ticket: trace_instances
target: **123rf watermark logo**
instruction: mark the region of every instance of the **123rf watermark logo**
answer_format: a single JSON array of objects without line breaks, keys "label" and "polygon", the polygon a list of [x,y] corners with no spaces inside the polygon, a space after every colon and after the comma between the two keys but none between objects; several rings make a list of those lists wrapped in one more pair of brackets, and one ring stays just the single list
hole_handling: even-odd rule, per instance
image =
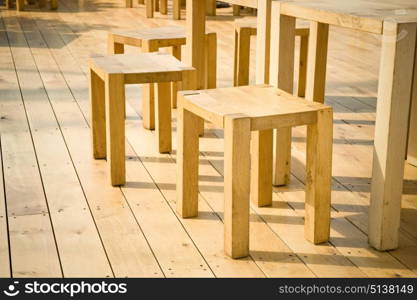
[{"label": "123rf watermark logo", "polygon": [[109,283],[104,281],[92,283],[83,281],[67,283],[63,282],[41,282],[37,280],[20,284],[19,281],[15,281],[7,286],[7,288],[3,290],[3,294],[9,297],[14,297],[20,294],[31,295],[42,295],[52,294],[67,295],[71,297],[82,294],[82,295],[105,294],[127,294],[127,283]]}]

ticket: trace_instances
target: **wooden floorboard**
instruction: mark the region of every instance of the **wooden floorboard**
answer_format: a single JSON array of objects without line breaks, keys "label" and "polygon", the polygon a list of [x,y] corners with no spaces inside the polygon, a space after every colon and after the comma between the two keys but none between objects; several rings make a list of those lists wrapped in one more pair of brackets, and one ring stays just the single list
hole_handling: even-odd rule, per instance
[{"label": "wooden floorboard", "polygon": [[[4,191],[4,187],[3,166],[2,159],[1,134],[0,137],[0,266],[1,264],[0,273],[0,278],[7,278],[11,276],[10,263],[9,242],[9,238],[7,217],[5,195]],[[0,103],[0,109],[2,106]]]},{"label": "wooden floorboard", "polygon": [[[1,86],[2,98],[2,117],[1,121],[2,151],[4,174],[5,193],[7,205],[12,268],[12,277],[61,277],[62,273],[48,209],[31,134],[27,120],[25,109],[19,89],[20,78],[18,79],[12,55],[21,55],[21,61],[25,60],[26,49],[17,44],[15,33],[7,31],[7,35],[4,27],[7,20],[2,15],[0,40],[2,75]],[[11,45],[16,42],[16,47],[9,47],[9,41]]]},{"label": "wooden floorboard", "polygon": [[[330,35],[328,78],[326,101],[335,108],[334,175],[332,197],[332,226],[330,242],[316,247],[304,240],[303,227],[304,205],[305,129],[294,129],[292,166],[293,180],[288,187],[274,188],[273,206],[264,208],[251,207],[251,253],[247,259],[231,260],[223,253],[223,145],[222,132],[210,126],[201,142],[200,171],[199,218],[181,219],[175,212],[175,155],[158,154],[155,133],[143,129],[141,121],[140,89],[136,86],[127,87],[127,184],[122,189],[110,187],[105,161],[92,161],[89,132],[89,103],[86,59],[89,55],[106,55],[106,31],[112,29],[132,29],[185,23],[157,13],[154,19],[146,19],[143,6],[125,10],[122,1],[89,0],[81,7],[76,0],[60,1],[59,11],[30,11],[17,14],[13,11],[3,11],[0,32],[0,58],[2,73],[0,83],[0,114],[6,118],[0,120],[0,127],[6,200],[13,276],[214,277],[314,277],[367,277],[417,277],[417,168],[406,166],[406,174],[399,250],[380,253],[367,245],[367,224],[378,67],[379,40],[373,35],[361,35],[341,29],[332,29]],[[218,31],[218,86],[232,85],[233,19],[229,9],[219,10],[219,17],[208,18],[208,29]],[[3,238],[0,242],[0,263],[8,260],[8,240]],[[5,207],[0,206],[0,231],[7,229]],[[251,43],[251,79],[253,83],[255,46]],[[32,243],[35,248],[30,252],[25,247]],[[127,48],[132,53],[138,49]]]}]

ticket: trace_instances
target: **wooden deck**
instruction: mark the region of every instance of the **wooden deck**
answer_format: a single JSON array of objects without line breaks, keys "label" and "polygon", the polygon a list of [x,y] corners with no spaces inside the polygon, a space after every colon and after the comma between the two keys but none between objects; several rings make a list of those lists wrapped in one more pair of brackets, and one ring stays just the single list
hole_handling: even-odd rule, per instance
[{"label": "wooden deck", "polygon": [[[352,32],[332,27],[330,38],[327,95],[326,102],[335,108],[335,123],[331,238],[329,243],[314,247],[303,236],[305,143],[305,129],[294,129],[293,148],[292,183],[289,187],[275,188],[273,207],[251,208],[251,257],[234,261],[224,255],[223,248],[223,143],[221,131],[209,127],[201,141],[200,216],[194,219],[180,219],[175,212],[175,153],[167,155],[158,154],[155,133],[144,130],[141,124],[140,95],[138,86],[128,86],[127,93],[128,100],[126,128],[127,168],[127,185],[121,188],[112,188],[107,179],[105,162],[92,160],[89,127],[89,99],[86,61],[89,55],[106,54],[106,31],[110,29],[128,29],[186,23],[156,13],[154,19],[146,19],[144,6],[124,9],[124,1],[88,0],[60,0],[58,11],[28,11],[17,14],[14,10],[0,10],[0,197],[0,277],[270,277],[417,277],[417,168],[407,165],[402,210],[400,249],[388,252],[379,252],[369,247],[367,241],[367,224],[379,54],[379,41],[376,36]],[[230,9],[218,10],[218,17],[209,17],[208,28],[219,33],[218,86],[232,86],[233,20]],[[254,79],[254,55],[251,56],[251,79]]]}]

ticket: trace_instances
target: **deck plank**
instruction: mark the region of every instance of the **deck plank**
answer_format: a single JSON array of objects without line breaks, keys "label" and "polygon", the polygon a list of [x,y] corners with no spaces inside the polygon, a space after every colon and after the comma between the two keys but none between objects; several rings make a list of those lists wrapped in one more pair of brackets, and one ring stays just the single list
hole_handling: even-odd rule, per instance
[{"label": "deck plank", "polygon": [[4,26],[4,16],[1,16],[0,49],[0,56],[2,68],[2,79],[0,83],[3,119],[1,120],[2,152],[5,183],[5,193],[7,204],[11,256],[13,277],[62,277],[61,269],[48,209],[46,203],[37,161],[19,88],[19,84],[12,56],[12,51],[15,55],[19,53],[19,48],[9,48],[8,38],[12,41],[12,36],[7,36]]},{"label": "deck plank", "polygon": [[[0,131],[0,265],[2,266],[0,269],[0,278],[7,278],[11,276],[10,262],[9,243],[9,237],[7,217],[6,206],[6,201],[4,193],[4,184],[2,156],[1,139],[1,129]],[[0,102],[0,112],[2,106]]]}]

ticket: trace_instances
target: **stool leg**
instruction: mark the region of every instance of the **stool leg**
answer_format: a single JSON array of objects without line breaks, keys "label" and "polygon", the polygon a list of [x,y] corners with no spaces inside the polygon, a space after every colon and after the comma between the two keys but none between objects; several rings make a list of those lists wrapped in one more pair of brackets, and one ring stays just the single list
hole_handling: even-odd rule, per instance
[{"label": "stool leg", "polygon": [[156,117],[157,115],[156,129],[158,137],[158,145],[160,153],[168,153],[172,151],[172,141],[171,132],[172,128],[171,123],[171,82],[162,82],[157,84],[156,102],[157,112]]},{"label": "stool leg", "polygon": [[105,88],[106,108],[106,114],[107,120],[106,124],[107,142],[107,157],[111,182],[113,186],[123,185],[125,182],[125,126],[124,122],[125,116],[124,117],[125,109],[125,95],[124,78],[123,74],[108,74],[106,78]]},{"label": "stool leg", "polygon": [[281,128],[276,130],[276,145],[275,154],[273,184],[276,186],[283,186],[289,184],[290,180],[291,172],[291,148],[292,128]]},{"label": "stool leg", "polygon": [[225,235],[224,240],[226,253],[233,258],[245,257],[249,255],[249,205],[250,183],[250,119],[245,117],[237,116],[225,117],[224,140],[225,144],[224,157],[224,193],[225,197],[224,210],[224,217]]},{"label": "stool leg", "polygon": [[298,89],[298,96],[301,97],[305,97],[306,84],[307,68],[308,45],[308,36],[301,36],[300,39],[300,53],[299,68]]},{"label": "stool leg", "polygon": [[105,93],[104,82],[94,71],[90,69],[90,93],[91,115],[91,123],[92,141],[93,157],[96,159],[102,159],[106,158],[106,128],[105,105]]},{"label": "stool leg", "polygon": [[149,18],[153,18],[154,16],[154,0],[145,0],[146,10],[146,17]]},{"label": "stool leg", "polygon": [[306,239],[316,244],[328,241],[330,230],[330,216],[331,194],[332,154],[333,132],[333,118],[332,109],[322,111],[318,112],[317,123],[308,126],[307,133],[307,143],[306,192],[305,215],[305,235]]},{"label": "stool leg", "polygon": [[250,29],[246,28],[237,28],[235,31],[235,46],[234,69],[234,86],[243,86],[249,84],[249,75],[250,53]]},{"label": "stool leg", "polygon": [[126,0],[125,3],[125,7],[128,8],[132,8],[133,6],[133,1],[131,0]]},{"label": "stool leg", "polygon": [[154,2],[154,11],[156,11],[156,12],[160,11],[160,5],[159,1],[161,0],[153,0]]},{"label": "stool leg", "polygon": [[215,33],[208,33],[210,34],[206,34],[206,52],[205,71],[206,69],[205,78],[205,87],[208,89],[212,89],[216,88],[217,68],[217,34]]},{"label": "stool leg", "polygon": [[173,19],[176,20],[180,20],[181,18],[181,0],[173,0]]},{"label": "stool leg", "polygon": [[272,189],[273,167],[273,130],[266,130],[262,131],[258,131],[252,132],[251,147],[251,202],[260,207],[272,205]]},{"label": "stool leg", "polygon": [[138,4],[144,4],[145,2],[145,0],[138,0]]},{"label": "stool leg", "polygon": [[160,13],[166,15],[168,11],[168,5],[167,0],[160,0]]},{"label": "stool leg", "polygon": [[417,166],[417,46],[415,52],[415,57],[414,70],[412,90],[411,98],[411,102],[409,122],[409,127],[407,148],[407,162],[414,166]]},{"label": "stool leg", "polygon": [[[40,8],[44,8],[46,5],[46,0],[38,0],[39,9]],[[29,3],[32,1],[28,1],[29,5],[30,4],[34,4],[34,1],[31,2],[33,3]]]},{"label": "stool leg", "polygon": [[52,10],[56,10],[58,7],[58,0],[50,0],[50,9]]},{"label": "stool leg", "polygon": [[215,16],[216,14],[216,0],[206,0],[206,15],[209,16]]},{"label": "stool leg", "polygon": [[[180,89],[181,91],[181,82],[172,82],[171,87],[171,101],[172,108],[176,108],[177,106],[177,93]],[[181,46],[173,46],[175,47],[171,47],[172,55],[178,59],[179,60],[181,60]]]},{"label": "stool leg", "polygon": [[124,52],[124,44],[118,43],[114,41],[114,37],[112,33],[109,33],[108,36],[108,53],[109,55],[118,54],[123,54]]},{"label": "stool leg", "polygon": [[[183,90],[197,90],[197,71],[195,70],[190,70],[192,71],[187,71],[182,73],[182,79],[181,86]],[[197,118],[193,126],[198,128],[199,136],[203,136],[204,134],[204,119],[200,118]],[[177,96],[178,98],[178,93]]]},{"label": "stool leg", "polygon": [[177,211],[182,218],[194,217],[198,215],[198,178],[199,156],[199,133],[198,129],[195,125],[196,122],[199,122],[200,118],[192,113],[184,109],[180,106],[178,111],[177,128],[178,133],[177,146],[177,204],[176,202]]},{"label": "stool leg", "polygon": [[233,15],[234,16],[240,16],[240,5],[232,5]]},{"label": "stool leg", "polygon": [[24,9],[24,2],[26,1],[22,0],[16,0],[16,7],[17,11],[23,11]]},{"label": "stool leg", "polygon": [[[155,129],[155,122],[154,87],[154,83],[148,84],[142,84],[142,110],[143,124],[144,128],[151,130]],[[152,41],[142,41],[142,48],[143,52],[154,52],[158,51],[158,46]]]}]

